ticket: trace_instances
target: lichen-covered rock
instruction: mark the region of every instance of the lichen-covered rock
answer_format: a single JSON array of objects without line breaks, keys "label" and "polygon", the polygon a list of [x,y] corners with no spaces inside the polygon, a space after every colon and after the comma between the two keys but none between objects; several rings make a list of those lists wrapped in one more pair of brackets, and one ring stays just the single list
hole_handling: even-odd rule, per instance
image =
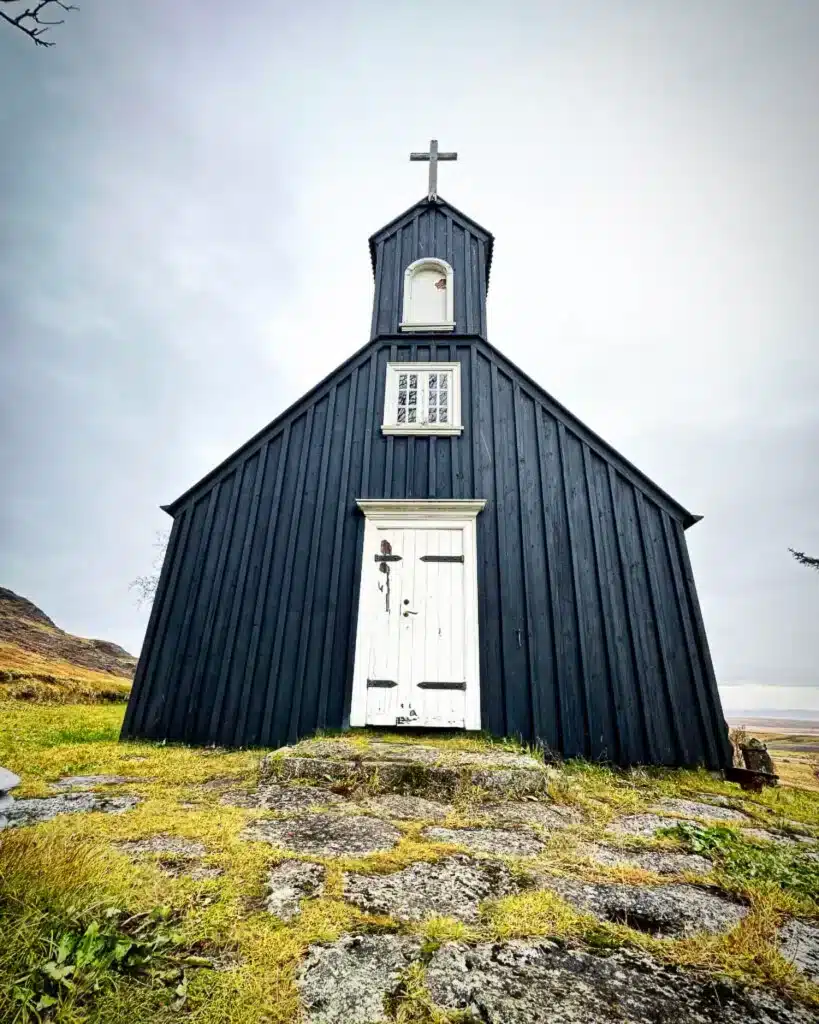
[{"label": "lichen-covered rock", "polygon": [[581,848],[582,854],[599,864],[610,867],[633,867],[663,875],[690,872],[698,874],[708,873],[711,869],[711,862],[700,855],[650,850],[644,851],[623,850],[602,845],[588,845]]},{"label": "lichen-covered rock", "polygon": [[709,803],[678,798],[663,798],[651,810],[659,813],[672,812],[676,814],[713,820],[730,821],[748,821],[748,816],[740,811]]},{"label": "lichen-covered rock", "polygon": [[815,838],[798,834],[784,832],[779,830],[755,828],[746,828],[739,834],[744,838],[764,842],[772,843],[798,851],[811,859],[819,859],[819,843]]},{"label": "lichen-covered rock", "polygon": [[[680,819],[663,816],[651,813],[639,813],[624,816],[614,821],[607,826],[607,831],[618,834],[631,835],[646,838],[653,838],[658,830],[664,828],[672,828],[682,823]],[[681,819],[690,824],[697,824],[689,819]]]},{"label": "lichen-covered rock", "polygon": [[500,862],[485,860],[477,861],[461,854],[435,863],[415,863],[400,871],[385,875],[349,874],[345,880],[344,897],[365,911],[377,914],[387,914],[396,919],[415,921],[434,916],[446,916],[469,922],[478,921],[480,903],[484,900],[513,894],[520,889],[506,867]]},{"label": "lichen-covered rock", "polygon": [[166,855],[184,858],[199,858],[205,854],[206,848],[203,843],[175,836],[161,835],[156,835],[149,838],[123,841],[116,844],[116,848],[125,854],[137,859],[147,857],[155,854]]},{"label": "lichen-covered rock", "polygon": [[311,813],[302,817],[270,820],[259,820],[251,824],[243,834],[244,838],[264,841],[282,849],[315,855],[338,856],[367,854],[390,849],[399,841],[401,834],[396,828],[384,820],[362,815],[355,816],[326,813]]},{"label": "lichen-covered rock", "polygon": [[547,829],[562,829],[582,821],[582,815],[577,809],[531,800],[533,801],[509,801],[479,805],[476,809],[476,814],[489,819],[493,825],[522,824],[536,824]]},{"label": "lichen-covered rock", "polygon": [[421,834],[426,838],[436,842],[457,844],[475,852],[498,855],[517,856],[534,856],[543,849],[544,843],[530,833],[499,829],[430,827]]},{"label": "lichen-covered rock", "polygon": [[89,812],[94,811],[119,814],[131,809],[138,803],[138,798],[133,796],[101,796],[94,793],[78,793],[74,794],[62,794],[51,797],[16,800],[11,807],[3,811],[7,818],[6,827],[29,825],[50,820],[60,814]]},{"label": "lichen-covered rock", "polygon": [[656,886],[640,886],[615,883],[589,883],[569,878],[541,875],[537,879],[539,886],[552,890],[577,909],[592,914],[600,919],[622,924],[656,935],[675,935],[684,936],[702,932],[715,933],[733,928],[747,913],[747,908],[709,892],[685,884],[672,884]]},{"label": "lichen-covered rock", "polygon": [[384,1002],[399,986],[402,972],[421,955],[421,941],[415,937],[388,935],[345,936],[331,945],[311,947],[299,973],[297,980],[307,1024],[380,1024],[388,1019]]},{"label": "lichen-covered rock", "polygon": [[122,841],[115,844],[115,848],[134,860],[143,860],[154,857],[160,870],[169,877],[177,877],[183,874],[195,880],[203,880],[220,876],[224,872],[221,868],[202,865],[198,862],[207,853],[204,843],[176,836],[164,835],[156,835],[142,839]]},{"label": "lichen-covered rock", "polygon": [[88,791],[104,785],[151,782],[151,779],[113,775],[82,775],[78,776],[71,776],[62,778],[50,784],[50,788],[57,791],[66,790]]},{"label": "lichen-covered rock", "polygon": [[286,812],[312,810],[327,807],[341,802],[343,798],[329,790],[311,786],[287,786],[267,784],[250,793],[235,791],[225,793],[220,799],[220,803],[234,806]]},{"label": "lichen-covered rock", "polygon": [[541,760],[530,755],[506,750],[455,750],[415,743],[391,743],[373,740],[363,744],[344,739],[304,740],[295,746],[282,749],[262,760],[259,774],[263,781],[303,780],[319,785],[335,782],[350,789],[365,787],[372,792],[412,793],[433,798],[448,798],[464,787],[481,787],[503,798],[544,793],[552,774]]},{"label": "lichen-covered rock", "polygon": [[400,820],[441,820],[447,816],[449,809],[447,805],[418,796],[388,793],[366,799],[362,805],[367,809]]},{"label": "lichen-covered rock", "polygon": [[267,911],[285,921],[292,919],[299,911],[301,899],[315,897],[322,894],[325,872],[324,866],[308,862],[289,860],[278,864],[270,870],[267,881],[268,895],[266,902]]},{"label": "lichen-covered rock", "polygon": [[[699,792],[693,795],[700,801],[715,806],[738,810],[744,810],[748,803],[743,799],[738,797],[729,797],[722,794],[718,794]],[[763,805],[764,810],[771,810]]]},{"label": "lichen-covered rock", "polygon": [[816,1024],[813,1010],[787,1002],[760,989],[746,990],[660,965],[641,952],[621,950],[605,955],[549,943],[519,941],[470,947],[462,943],[446,943],[433,956],[426,975],[427,988],[435,1004],[448,1010],[466,1011],[483,1024]]},{"label": "lichen-covered rock", "polygon": [[819,922],[794,919],[785,924],[780,930],[779,935],[780,951],[783,957],[791,962],[813,982],[819,983]]}]

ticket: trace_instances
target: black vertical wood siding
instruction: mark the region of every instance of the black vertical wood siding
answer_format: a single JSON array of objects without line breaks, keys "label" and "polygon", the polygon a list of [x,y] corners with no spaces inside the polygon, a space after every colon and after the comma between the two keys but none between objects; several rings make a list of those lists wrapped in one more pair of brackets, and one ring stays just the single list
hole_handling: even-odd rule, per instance
[{"label": "black vertical wood siding", "polygon": [[[716,768],[731,763],[729,746],[683,532],[687,514],[481,339],[411,339],[395,336],[376,341],[173,505],[173,529],[122,735],[237,745],[281,745],[322,727],[342,727],[349,714],[363,526],[355,498],[486,498],[477,522],[482,725],[496,735],[516,735],[560,753],[622,763],[703,764]],[[459,360],[465,432],[459,437],[383,437],[380,428],[388,360]],[[449,226],[412,226],[419,238],[448,237]]]}]

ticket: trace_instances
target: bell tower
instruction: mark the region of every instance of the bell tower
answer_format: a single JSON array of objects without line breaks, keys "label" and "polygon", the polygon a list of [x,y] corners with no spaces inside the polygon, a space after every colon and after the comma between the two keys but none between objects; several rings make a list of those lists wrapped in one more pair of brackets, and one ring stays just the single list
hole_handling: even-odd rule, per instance
[{"label": "bell tower", "polygon": [[410,160],[430,163],[427,196],[374,234],[369,241],[375,283],[371,338],[464,337],[486,338],[486,299],[494,238],[488,231],[441,198],[437,191],[438,161],[456,161],[457,152],[439,152],[437,140],[431,140],[429,151],[410,153]]}]

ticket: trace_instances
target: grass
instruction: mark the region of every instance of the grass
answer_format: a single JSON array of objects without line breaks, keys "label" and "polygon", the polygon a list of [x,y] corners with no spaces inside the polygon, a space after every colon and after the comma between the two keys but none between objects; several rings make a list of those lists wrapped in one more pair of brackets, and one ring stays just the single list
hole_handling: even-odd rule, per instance
[{"label": "grass", "polygon": [[[48,1020],[66,1024],[111,1024],[124,1020],[163,1024],[185,1013],[195,1024],[285,1024],[300,1019],[295,974],[308,946],[350,932],[404,931],[421,935],[428,955],[446,941],[490,941],[547,936],[605,947],[629,945],[645,949],[661,960],[771,986],[819,1007],[819,988],[810,985],[776,952],[775,933],[785,914],[819,917],[812,870],[788,848],[746,842],[734,825],[678,829],[656,842],[632,839],[628,845],[702,850],[715,858],[707,883],[750,905],[746,919],[725,935],[662,939],[580,913],[551,892],[536,887],[483,906],[479,923],[469,925],[441,916],[411,925],[361,912],[343,900],[343,872],[386,873],[422,860],[435,861],[458,848],[425,839],[422,821],[395,822],[403,836],[392,850],[356,858],[301,857],[327,866],[325,893],[287,924],[263,911],[267,870],[288,856],[264,843],[246,841],[241,835],[249,821],[273,814],[219,803],[220,788],[250,789],[256,781],[262,751],[228,751],[118,740],[122,705],[35,705],[9,701],[0,706],[0,762],[23,777],[19,796],[45,795],[57,777],[79,774],[119,774],[137,780],[115,790],[137,794],[141,802],[127,814],[65,814],[39,826],[0,833],[0,911],[4,937],[0,953],[0,1021]],[[708,792],[738,799],[755,824],[807,829],[819,827],[819,799],[814,793],[782,787],[750,797],[703,771],[636,770],[625,772],[571,761],[556,770],[549,791],[554,802],[583,810],[583,821],[559,834],[544,833],[545,849],[534,861],[506,858],[509,868],[520,877],[533,869],[598,881],[624,881],[656,886],[669,880],[639,869],[604,867],[583,854],[617,816],[646,810],[663,796],[692,797]],[[122,841],[161,835],[176,836],[205,844],[204,866],[221,869],[219,877],[168,876],[159,857],[133,863],[118,847]],[[391,1009],[398,1024],[455,1024],[459,1017],[434,1008],[424,986],[424,965],[415,965],[403,977]],[[462,736],[438,739],[444,759],[448,750],[519,750],[518,745]],[[469,794],[453,806],[444,824],[451,827],[476,823],[480,818]],[[378,734],[383,742],[408,742],[404,734]],[[353,732],[351,741],[365,747],[370,734]]]},{"label": "grass", "polygon": [[23,700],[34,703],[71,704],[127,701],[131,686],[130,679],[86,668],[68,662],[42,656],[9,643],[0,641],[0,701]]}]

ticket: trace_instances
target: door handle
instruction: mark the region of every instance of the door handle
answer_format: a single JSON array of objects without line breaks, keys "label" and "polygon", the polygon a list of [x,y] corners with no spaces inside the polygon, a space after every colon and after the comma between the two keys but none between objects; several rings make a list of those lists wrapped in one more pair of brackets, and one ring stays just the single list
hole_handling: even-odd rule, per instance
[{"label": "door handle", "polygon": [[418,613],[419,612],[411,611],[406,611],[406,609],[403,613],[404,617],[411,615],[417,615]]}]

